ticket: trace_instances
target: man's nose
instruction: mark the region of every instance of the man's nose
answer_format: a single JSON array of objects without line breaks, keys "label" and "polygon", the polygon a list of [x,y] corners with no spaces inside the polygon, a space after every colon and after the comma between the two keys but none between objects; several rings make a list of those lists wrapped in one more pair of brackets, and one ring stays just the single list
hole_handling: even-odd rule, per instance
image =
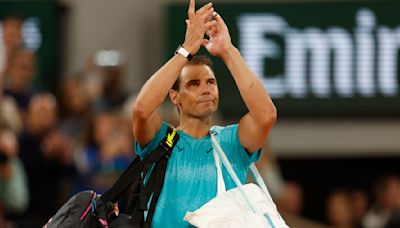
[{"label": "man's nose", "polygon": [[207,83],[206,83],[202,85],[201,88],[201,94],[210,94],[211,86]]}]

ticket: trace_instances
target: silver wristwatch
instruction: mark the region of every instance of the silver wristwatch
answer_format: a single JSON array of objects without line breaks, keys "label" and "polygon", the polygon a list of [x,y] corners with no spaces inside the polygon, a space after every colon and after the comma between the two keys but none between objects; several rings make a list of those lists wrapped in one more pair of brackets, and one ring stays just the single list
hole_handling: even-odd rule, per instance
[{"label": "silver wristwatch", "polygon": [[175,54],[179,54],[183,56],[189,60],[190,61],[192,59],[193,55],[181,45],[180,44],[174,53]]}]

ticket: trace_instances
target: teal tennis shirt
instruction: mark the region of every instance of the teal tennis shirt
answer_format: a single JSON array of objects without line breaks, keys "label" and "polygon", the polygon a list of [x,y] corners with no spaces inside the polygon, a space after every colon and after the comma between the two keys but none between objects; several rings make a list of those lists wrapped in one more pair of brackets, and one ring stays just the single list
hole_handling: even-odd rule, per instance
[{"label": "teal tennis shirt", "polygon": [[[196,139],[187,134],[182,131],[178,131],[180,138],[177,144],[174,148],[171,156],[168,161],[164,185],[158,201],[152,223],[152,227],[190,227],[192,226],[183,219],[187,211],[194,211],[216,196],[217,188],[217,173],[213,155],[211,138],[209,135],[201,139]],[[238,134],[238,124],[223,127],[218,129],[216,136],[241,182],[245,183],[248,170],[251,163],[257,161],[261,154],[261,149],[249,155],[239,141]],[[143,148],[137,143],[135,143],[136,152],[142,159],[158,145],[165,136],[167,131],[167,123],[163,122],[161,128],[154,137],[150,143]],[[223,175],[227,190],[236,187],[235,183],[230,177],[224,166],[223,169]]]}]

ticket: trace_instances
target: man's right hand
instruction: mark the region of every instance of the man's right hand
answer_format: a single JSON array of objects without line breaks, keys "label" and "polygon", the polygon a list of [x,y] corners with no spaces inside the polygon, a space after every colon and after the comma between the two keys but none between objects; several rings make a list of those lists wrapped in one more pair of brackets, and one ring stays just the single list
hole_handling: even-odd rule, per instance
[{"label": "man's right hand", "polygon": [[208,18],[210,18],[214,12],[214,8],[212,7],[212,3],[209,3],[200,8],[199,10],[195,11],[195,0],[190,0],[188,11],[188,18],[186,21],[187,27],[186,31],[185,40],[182,46],[187,50],[193,55],[197,53],[201,46],[202,45],[205,32],[209,30],[210,27],[217,23],[213,20],[209,21]]}]

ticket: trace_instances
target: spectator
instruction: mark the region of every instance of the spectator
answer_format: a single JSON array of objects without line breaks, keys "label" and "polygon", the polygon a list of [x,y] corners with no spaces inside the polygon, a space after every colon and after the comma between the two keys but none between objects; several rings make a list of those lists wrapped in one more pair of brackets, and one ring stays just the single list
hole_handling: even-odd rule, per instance
[{"label": "spectator", "polygon": [[354,223],[354,213],[351,196],[349,192],[345,190],[336,190],[328,196],[327,205],[327,219],[329,223],[332,227],[339,228],[353,228],[355,224]]},{"label": "spectator", "polygon": [[385,227],[389,220],[392,222],[398,221],[397,215],[398,216],[397,212],[400,207],[400,181],[398,177],[393,175],[389,175],[382,178],[378,179],[374,186],[374,190],[375,200],[372,206],[367,213],[363,220],[363,227],[368,228]]},{"label": "spectator", "polygon": [[32,81],[34,76],[36,72],[36,58],[34,53],[30,51],[23,49],[18,49],[15,54],[14,58],[10,61],[10,66],[7,77],[10,79],[7,85],[6,84],[4,93],[14,98],[22,112],[26,110],[30,100],[34,93],[32,86]]},{"label": "spectator", "polygon": [[18,133],[22,131],[23,124],[22,123],[22,119],[19,112],[17,105],[14,100],[13,98],[3,94],[4,77],[5,76],[0,74],[0,129],[4,128],[9,129],[11,129],[13,132]]},{"label": "spectator", "polygon": [[84,134],[87,130],[92,117],[92,113],[90,109],[90,101],[89,96],[82,79],[78,77],[69,77],[62,83],[60,97],[61,104],[60,107],[60,120],[58,125],[58,129],[65,135],[71,139],[73,149],[75,155],[78,151],[82,149],[84,142]]},{"label": "spectator", "polygon": [[50,94],[38,94],[33,96],[27,108],[25,123],[25,129],[20,138],[20,155],[24,164],[26,169],[29,170],[28,174],[30,198],[31,199],[26,216],[21,224],[24,227],[38,227],[43,225],[57,210],[61,202],[64,202],[67,196],[62,194],[61,187],[65,180],[70,179],[70,152],[69,143],[66,137],[54,130],[57,118],[57,103],[54,97]]},{"label": "spectator", "polygon": [[289,227],[308,228],[322,228],[326,227],[326,226],[310,219],[306,218],[301,215],[301,212],[303,208],[303,193],[302,189],[300,185],[294,182],[286,182],[282,187],[282,191],[277,199],[277,206],[281,214],[289,226]]},{"label": "spectator", "polygon": [[2,29],[3,35],[2,44],[0,44],[0,76],[5,75],[8,70],[10,65],[10,61],[13,57],[17,48],[21,47],[22,39],[22,26],[23,22],[21,18],[13,16],[10,16],[3,19],[2,24]]},{"label": "spectator", "polygon": [[23,125],[22,119],[19,112],[17,105],[13,98],[6,96],[1,97],[1,94],[0,97],[0,128],[6,128],[12,130],[13,132],[18,134],[22,131]]},{"label": "spectator", "polygon": [[85,68],[83,74],[83,79],[86,92],[87,91],[90,101],[91,104],[102,97],[104,84],[104,74],[100,67],[96,65],[95,57],[91,55],[87,59],[85,63]]},{"label": "spectator", "polygon": [[369,205],[369,200],[367,195],[363,190],[359,190],[359,189],[351,192],[351,196],[353,208],[355,223],[355,227],[362,227],[362,220],[366,213],[367,213]]},{"label": "spectator", "polygon": [[[28,190],[26,174],[23,166],[18,156],[18,145],[16,136],[13,131],[2,129],[0,132],[0,218],[6,219],[6,215],[17,215],[23,213],[27,209],[29,196],[28,194]],[[7,226],[0,222],[1,227]]]},{"label": "spectator", "polygon": [[97,115],[93,120],[91,128],[90,137],[88,141],[87,146],[84,150],[80,160],[84,162],[79,166],[84,183],[78,183],[76,191],[88,188],[94,189],[98,192],[102,193],[112,185],[123,171],[127,168],[132,160],[133,156],[131,141],[132,136],[128,133],[130,129],[126,128],[127,124],[123,120],[123,118],[114,113],[105,112]]},{"label": "spectator", "polygon": [[[124,92],[122,88],[122,82],[124,75],[125,71],[124,64],[122,60],[122,53],[112,50],[110,51],[101,51],[95,55],[98,58],[95,58],[95,63],[100,71],[96,71],[92,70],[91,72],[97,72],[99,78],[101,75],[102,79],[98,79],[99,80],[103,81],[102,94],[95,100],[94,104],[94,108],[96,112],[112,111],[113,110],[118,109],[123,105],[125,101],[128,96]],[[109,59],[112,55],[114,58]]]}]

